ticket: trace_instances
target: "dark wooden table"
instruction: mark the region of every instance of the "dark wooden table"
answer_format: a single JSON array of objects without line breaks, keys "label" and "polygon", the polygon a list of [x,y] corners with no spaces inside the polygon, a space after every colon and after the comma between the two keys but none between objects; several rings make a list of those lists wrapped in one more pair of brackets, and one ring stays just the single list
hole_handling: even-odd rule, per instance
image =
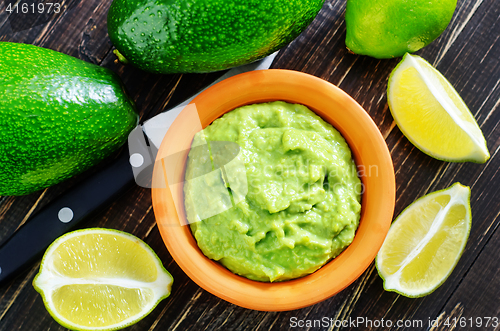
[{"label": "dark wooden table", "polygon": [[[417,198],[427,193],[447,187],[457,181],[471,187],[472,227],[466,250],[451,276],[438,290],[424,298],[410,299],[383,290],[382,282],[372,264],[358,280],[336,296],[310,307],[288,312],[263,312],[244,309],[224,301],[202,289],[187,277],[172,259],[162,241],[153,215],[150,190],[134,186],[100,213],[84,222],[81,227],[106,227],[127,231],[143,239],[156,251],[175,280],[172,294],[148,316],[129,330],[184,330],[188,329],[281,330],[291,329],[295,321],[303,321],[304,326],[292,329],[357,329],[352,324],[341,327],[324,323],[319,327],[306,327],[315,320],[350,321],[363,319],[372,321],[372,329],[396,329],[398,322],[412,330],[448,330],[454,327],[443,325],[448,317],[466,322],[455,327],[467,330],[480,321],[484,323],[480,329],[495,329],[491,319],[489,328],[484,328],[487,318],[500,318],[500,258],[500,189],[499,121],[500,116],[500,2],[496,0],[460,0],[451,23],[442,36],[418,53],[439,69],[457,89],[475,116],[487,140],[491,158],[485,165],[440,162],[422,153],[405,138],[394,123],[387,106],[386,89],[388,75],[400,59],[381,60],[349,54],[345,47],[345,1],[327,0],[317,18],[302,35],[281,50],[272,67],[304,71],[336,84],[360,103],[375,121],[386,140],[394,162],[397,186],[396,215]],[[142,117],[146,118],[180,102],[221,74],[154,75],[116,63],[106,28],[106,16],[111,0],[91,0],[68,2],[69,7],[51,21],[20,31],[14,25],[16,19],[6,12],[7,0],[0,3],[0,40],[28,43],[50,48],[111,69],[119,74],[136,103]],[[41,298],[30,284],[39,267],[39,261],[16,278],[0,287],[0,331],[25,330],[63,330],[46,311]],[[0,197],[0,241],[10,235],[32,214],[89,174],[85,173],[48,189],[24,197]],[[429,321],[440,320],[439,327],[429,327]],[[370,323],[358,324],[359,329],[369,329]]]}]

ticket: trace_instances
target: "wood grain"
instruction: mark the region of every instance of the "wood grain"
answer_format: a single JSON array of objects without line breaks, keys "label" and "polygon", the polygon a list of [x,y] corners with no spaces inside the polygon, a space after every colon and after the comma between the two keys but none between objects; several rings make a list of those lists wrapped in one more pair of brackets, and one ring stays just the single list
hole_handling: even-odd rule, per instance
[{"label": "wood grain", "polygon": [[[499,252],[500,242],[500,190],[500,129],[500,6],[496,0],[460,0],[450,26],[438,39],[418,53],[439,69],[458,91],[476,118],[487,140],[491,158],[485,165],[447,163],[432,159],[415,148],[402,134],[393,121],[387,106],[386,91],[388,76],[400,59],[381,60],[349,54],[345,48],[345,1],[327,0],[318,16],[305,32],[281,50],[272,67],[303,71],[336,84],[360,103],[376,123],[385,138],[394,162],[397,186],[396,215],[417,198],[429,192],[444,188],[457,181],[470,186],[473,223],[468,244],[461,260],[446,283],[428,297],[410,299],[383,290],[382,282],[373,265],[354,283],[336,296],[310,307],[288,312],[259,312],[238,307],[216,297],[200,288],[188,278],[172,259],[162,241],[155,223],[149,190],[137,187],[132,188],[104,210],[84,222],[81,227],[107,227],[127,231],[145,240],[157,253],[175,280],[172,294],[144,319],[128,329],[133,330],[290,330],[290,319],[319,320],[325,317],[335,320],[345,320],[363,317],[373,320],[423,320],[422,327],[402,327],[409,330],[450,330],[442,324],[449,317],[500,317],[500,279],[496,276],[500,270]],[[4,3],[0,3],[0,40],[30,43],[53,49],[111,69],[119,75],[144,120],[182,101],[222,74],[154,75],[117,63],[106,30],[106,15],[111,1],[86,0],[78,2],[75,7],[51,21],[24,31],[13,32],[10,27]],[[65,330],[47,314],[40,297],[30,285],[38,269],[37,263],[14,279],[0,288],[0,331],[23,330]],[[92,174],[94,169],[53,187],[24,197],[0,197],[0,241],[6,238],[33,213],[77,183]],[[346,330],[356,327],[323,326],[294,328],[298,330]],[[428,321],[438,319],[441,325],[429,326]],[[395,326],[378,329],[393,330]]]}]

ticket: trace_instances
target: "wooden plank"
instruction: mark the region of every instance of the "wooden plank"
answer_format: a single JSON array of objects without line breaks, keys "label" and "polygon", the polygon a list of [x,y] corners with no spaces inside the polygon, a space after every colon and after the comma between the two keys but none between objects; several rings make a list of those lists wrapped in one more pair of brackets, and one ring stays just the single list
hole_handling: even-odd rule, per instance
[{"label": "wooden plank", "polygon": [[[500,262],[498,258],[500,251],[500,232],[497,225],[493,236],[488,241],[481,253],[444,307],[441,310],[438,315],[438,320],[435,324],[435,330],[447,330],[465,328],[499,329],[500,324],[500,307],[498,303],[498,293],[500,289],[500,282],[497,275],[500,271]],[[496,216],[492,213],[488,216],[498,221],[500,213],[497,208]]]}]

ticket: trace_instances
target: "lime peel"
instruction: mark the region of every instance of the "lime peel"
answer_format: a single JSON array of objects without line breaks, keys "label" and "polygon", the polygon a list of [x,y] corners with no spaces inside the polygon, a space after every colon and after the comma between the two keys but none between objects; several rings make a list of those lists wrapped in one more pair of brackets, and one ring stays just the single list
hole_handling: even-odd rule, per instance
[{"label": "lime peel", "polygon": [[371,56],[379,59],[403,56],[405,52],[414,52],[429,44],[439,36],[447,27],[451,20],[457,4],[457,0],[442,0],[438,1],[416,0],[409,1],[393,0],[347,0],[345,15],[346,29],[346,47],[351,51],[357,54]]},{"label": "lime peel", "polygon": [[[440,72],[421,57],[407,53],[390,75],[388,87],[388,99],[389,107],[396,123],[405,136],[418,148],[423,152],[439,160],[454,162],[464,162],[469,161],[479,163],[485,163],[490,156],[481,130],[466,105],[453,87]],[[427,116],[433,116],[436,121],[431,121],[433,125],[439,125],[439,120],[447,124],[447,115],[457,128],[451,128],[444,125],[440,125],[441,132],[439,139],[422,137],[422,131],[430,133],[435,131],[431,124],[425,122]],[[409,82],[405,75],[413,68],[418,73],[418,77],[412,78],[421,80],[425,86],[426,91],[414,90],[421,86],[417,84],[410,86],[413,81]],[[428,99],[419,99],[417,104],[412,103],[414,96],[426,95]],[[471,151],[459,151],[460,147],[472,143]],[[453,151],[445,145],[451,141],[455,144]],[[427,100],[435,98],[439,106],[433,105],[433,100]],[[466,138],[460,136],[460,131],[465,134]],[[459,141],[453,142],[454,139]]]},{"label": "lime peel", "polygon": [[[157,305],[161,301],[170,295],[173,279],[169,272],[164,268],[159,258],[148,245],[133,235],[117,230],[97,228],[91,228],[68,233],[60,237],[50,245],[43,257],[39,272],[33,282],[34,289],[41,294],[46,309],[58,323],[67,328],[81,330],[118,330],[134,324],[150,313]],[[107,277],[100,275],[77,278],[69,276],[57,267],[54,261],[58,258],[56,251],[62,245],[71,240],[88,234],[93,235],[110,235],[130,242],[131,246],[138,250],[142,249],[151,257],[151,261],[156,267],[156,279],[152,281],[147,281],[127,278],[126,273],[122,270],[118,271],[124,273],[125,277]],[[64,314],[68,312],[72,314],[81,309],[85,314],[86,308],[96,306],[103,308],[103,312],[113,312],[113,308],[117,309],[114,305],[112,296],[103,297],[101,302],[89,302],[81,299],[77,307],[70,307],[72,298],[64,297],[67,302],[63,302],[59,307],[63,306],[65,310],[61,313],[54,299],[58,291],[65,288],[74,289],[78,292],[83,285],[95,289],[94,293],[100,290],[112,292],[113,289],[121,289],[120,292],[135,291],[145,304],[141,306],[139,312],[117,322],[115,321],[107,322],[100,318],[90,319],[86,326],[70,320]],[[129,252],[122,246],[119,253],[120,258],[127,259],[134,253]],[[87,249],[84,253],[83,250],[74,254],[80,258],[93,258]],[[99,267],[99,263],[94,260],[89,263],[94,267]],[[109,259],[109,264],[112,268],[116,262]],[[128,302],[126,304],[137,305],[138,302]],[[116,298],[122,302],[128,298]],[[122,315],[128,313],[121,310]],[[79,292],[82,296],[86,293]],[[104,250],[102,254],[107,254]],[[106,306],[111,301],[111,305]]]},{"label": "lime peel", "polygon": [[[458,109],[444,89],[442,85],[437,81],[435,76],[425,74],[422,65],[430,65],[428,62],[417,56],[406,54],[409,60],[413,65],[415,69],[419,72],[420,76],[429,88],[430,91],[458,126],[475,142],[477,147],[481,150],[483,154],[477,156],[480,157],[484,154],[489,154],[481,132],[479,128],[471,123],[462,119]],[[455,92],[457,97],[461,99],[455,89],[451,90]],[[434,73],[437,74],[442,75],[440,72]],[[445,76],[441,77],[446,80]],[[477,134],[479,129],[479,135]]]},{"label": "lime peel", "polygon": [[[376,258],[376,266],[379,274],[384,281],[384,290],[393,291],[408,297],[420,297],[430,294],[444,282],[449,276],[458,262],[464,250],[469,235],[471,222],[470,201],[470,191],[469,187],[456,183],[450,187],[427,195],[417,200],[406,208],[395,220]],[[428,231],[415,247],[411,247],[412,235],[418,232],[419,224],[412,224],[412,218],[410,214],[417,211],[424,212],[431,209],[427,206],[439,197],[448,194],[449,200],[444,207],[437,212]],[[421,254],[436,236],[443,236],[443,231],[445,239],[443,247],[450,244],[452,249],[448,251],[446,270],[441,270],[429,268],[425,270],[426,266],[435,266],[441,262],[424,260],[427,256]],[[456,223],[456,227],[451,230],[443,225],[450,213],[451,207],[465,206],[464,220]],[[425,280],[419,283],[420,279],[414,282],[402,281],[404,269],[412,262],[420,267],[419,273]],[[394,264],[394,256],[404,256],[401,262]],[[393,243],[398,241],[403,242],[395,252]],[[422,282],[429,279],[430,281],[422,286]],[[450,236],[458,234],[456,238]],[[393,268],[398,268],[394,273]],[[436,258],[437,254],[430,258]],[[429,276],[433,272],[437,273]]]}]

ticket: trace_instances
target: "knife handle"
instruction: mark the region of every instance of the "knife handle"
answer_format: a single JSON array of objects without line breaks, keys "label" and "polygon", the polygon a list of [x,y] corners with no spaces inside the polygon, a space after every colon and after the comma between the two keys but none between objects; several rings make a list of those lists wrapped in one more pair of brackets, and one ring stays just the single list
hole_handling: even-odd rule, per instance
[{"label": "knife handle", "polygon": [[128,187],[134,184],[134,178],[129,161],[129,156],[126,147],[115,161],[94,175],[80,183],[46,206],[42,210],[32,217],[6,240],[0,247],[0,284],[16,275],[36,260],[54,240],[74,227],[90,214],[101,207],[106,206]]}]

